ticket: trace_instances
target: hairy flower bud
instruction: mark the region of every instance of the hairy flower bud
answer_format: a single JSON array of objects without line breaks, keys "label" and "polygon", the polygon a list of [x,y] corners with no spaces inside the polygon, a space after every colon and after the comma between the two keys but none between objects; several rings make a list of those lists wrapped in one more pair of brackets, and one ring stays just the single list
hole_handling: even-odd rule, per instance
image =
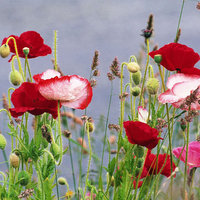
[{"label": "hairy flower bud", "polygon": [[29,182],[29,175],[27,171],[22,170],[22,172],[21,170],[18,174],[18,179],[19,183],[23,186],[26,186]]},{"label": "hairy flower bud", "polygon": [[140,95],[141,91],[140,87],[137,86],[133,88],[132,87],[131,94],[136,97]]},{"label": "hairy flower bud", "polygon": [[19,166],[20,161],[18,156],[14,153],[11,153],[10,156],[9,160],[10,158],[10,165],[14,168],[20,167]]},{"label": "hairy flower bud", "polygon": [[59,179],[58,177],[58,183],[61,185],[66,185],[67,183],[66,179],[64,177],[60,177]]},{"label": "hairy flower bud", "polygon": [[10,74],[9,79],[10,77],[10,82],[15,86],[19,86],[23,81],[21,74],[16,70],[14,70],[10,72]]},{"label": "hairy flower bud", "polygon": [[131,62],[127,64],[127,67],[128,71],[132,73],[136,73],[140,68],[138,64],[139,63],[133,62]]},{"label": "hairy flower bud", "polygon": [[0,48],[0,54],[2,58],[6,58],[10,53],[10,49],[9,45],[5,44],[3,44]]},{"label": "hairy flower bud", "polygon": [[5,137],[0,133],[0,149],[3,150],[4,150],[7,144],[7,141]]},{"label": "hairy flower bud", "polygon": [[155,95],[158,91],[159,87],[160,83],[159,85],[159,80],[155,78],[151,78],[147,81],[146,86],[147,90],[150,95]]},{"label": "hairy flower bud", "polygon": [[132,74],[132,79],[135,85],[139,85],[140,84],[142,75],[140,70],[138,70],[138,71]]},{"label": "hairy flower bud", "polygon": [[56,143],[52,143],[50,149],[50,151],[53,155],[56,160],[60,159],[59,158],[60,152],[60,148]]},{"label": "hairy flower bud", "polygon": [[141,146],[137,145],[134,150],[134,155],[139,158],[142,158],[144,155],[144,148]]},{"label": "hairy flower bud", "polygon": [[85,129],[87,132],[87,128],[91,134],[93,132],[95,128],[94,123],[90,122],[86,122],[88,123],[85,123]]}]

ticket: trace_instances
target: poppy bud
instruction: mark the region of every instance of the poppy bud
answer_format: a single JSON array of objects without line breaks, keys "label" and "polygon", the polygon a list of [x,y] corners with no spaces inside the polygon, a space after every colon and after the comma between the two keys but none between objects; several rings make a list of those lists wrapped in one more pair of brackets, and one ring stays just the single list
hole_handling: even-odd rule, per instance
[{"label": "poppy bud", "polygon": [[9,45],[5,44],[3,44],[0,48],[0,54],[2,58],[6,58],[10,53],[10,49]]},{"label": "poppy bud", "polygon": [[185,124],[181,124],[181,128],[183,132],[184,130],[185,132],[186,126]]},{"label": "poppy bud", "polygon": [[7,141],[5,137],[0,133],[0,149],[4,150],[7,144]]},{"label": "poppy bud", "polygon": [[13,152],[10,156],[10,165],[14,168],[15,168],[19,167],[19,163],[20,161],[18,156],[14,153]]},{"label": "poppy bud", "polygon": [[147,81],[146,86],[147,90],[150,95],[154,95],[158,92],[159,86],[159,80],[155,78],[151,78]]},{"label": "poppy bud", "polygon": [[140,87],[137,86],[133,88],[132,87],[131,94],[136,97],[140,95],[141,91]]},{"label": "poppy bud", "polygon": [[141,146],[137,145],[135,149],[134,147],[134,155],[138,158],[142,158],[144,155],[144,148]]},{"label": "poppy bud", "polygon": [[85,129],[87,132],[87,128],[91,134],[94,130],[96,128],[94,127],[94,123],[90,122],[86,122],[88,123],[85,123]]},{"label": "poppy bud", "polygon": [[162,55],[160,54],[158,54],[154,56],[154,61],[159,64],[160,62],[161,64],[162,59]]},{"label": "poppy bud", "polygon": [[24,47],[23,50],[24,55],[27,56],[28,56],[30,49],[28,47]]},{"label": "poppy bud", "polygon": [[26,186],[29,182],[29,176],[28,172],[23,170],[24,171],[20,171],[18,174],[18,179],[19,183],[23,186]]},{"label": "poppy bud", "polygon": [[138,64],[139,63],[133,62],[131,62],[127,64],[127,67],[128,71],[132,73],[136,73],[140,68]]},{"label": "poppy bud", "polygon": [[50,149],[50,151],[53,155],[56,160],[60,159],[59,158],[60,152],[60,148],[56,143],[52,143]]},{"label": "poppy bud", "polygon": [[58,183],[61,185],[66,185],[67,183],[66,179],[64,177],[60,177],[58,180]]},{"label": "poppy bud", "polygon": [[14,70],[10,72],[10,82],[15,86],[19,86],[23,81],[21,74],[16,70]]},{"label": "poppy bud", "polygon": [[143,165],[143,160],[144,162],[143,158],[139,158],[137,161],[137,168],[141,168]]},{"label": "poppy bud", "polygon": [[139,85],[141,81],[141,77],[142,75],[140,70],[138,70],[138,71],[132,74],[132,79],[135,84],[135,85]]}]

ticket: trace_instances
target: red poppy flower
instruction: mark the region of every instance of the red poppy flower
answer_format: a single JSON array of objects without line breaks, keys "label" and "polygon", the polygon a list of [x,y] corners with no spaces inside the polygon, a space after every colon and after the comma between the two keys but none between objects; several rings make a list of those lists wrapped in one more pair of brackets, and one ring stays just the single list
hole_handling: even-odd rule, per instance
[{"label": "red poppy flower", "polygon": [[127,138],[128,136],[128,141],[132,144],[136,144],[147,147],[147,148],[151,149],[155,147],[158,143],[158,140],[163,138],[157,136],[159,133],[157,129],[153,128],[152,128],[147,124],[142,122],[136,121],[125,121],[123,124],[126,132]]},{"label": "red poppy flower", "polygon": [[[34,31],[28,31],[23,33],[19,36],[11,35],[8,37],[14,37],[16,41],[19,57],[25,58],[25,56],[23,52],[23,48],[28,46],[29,50],[28,58],[33,58],[41,56],[46,56],[47,54],[51,54],[52,52],[51,48],[45,44],[43,39],[40,35],[40,34]],[[13,40],[10,40],[8,44],[10,48],[10,51],[15,54],[16,53],[15,51],[14,44]],[[5,44],[8,38],[4,38],[2,42],[2,44]]]},{"label": "red poppy flower", "polygon": [[[159,173],[162,168],[161,174],[167,177],[169,177],[171,174],[171,163],[170,156],[165,154],[159,154],[158,157],[154,154],[151,154],[151,150],[148,150],[145,161],[143,171],[140,178],[143,178],[151,174],[155,175]],[[173,171],[172,169],[173,173],[176,167],[173,161],[172,165]],[[163,164],[164,166],[164,168],[162,170]],[[166,161],[165,163],[165,159],[168,159]],[[167,155],[167,158],[166,157]]]},{"label": "red poppy flower", "polygon": [[58,76],[57,72],[55,70],[51,70],[51,71],[47,70],[47,71],[39,75],[36,75],[32,77],[38,82],[38,87],[40,92],[46,99],[53,100],[58,100],[62,103],[60,104],[67,107],[77,109],[85,109],[90,103],[92,99],[92,88],[89,81],[86,79],[77,75],[65,76]]},{"label": "red poppy flower", "polygon": [[195,53],[193,49],[181,44],[177,43],[171,43],[164,46],[158,50],[150,52],[149,54],[153,59],[155,55],[159,54],[162,56],[162,60],[160,64],[170,71],[177,71],[181,73],[190,74],[199,74],[200,76],[200,70],[196,68],[194,68],[194,66],[200,59],[200,57],[198,53]]},{"label": "red poppy flower", "polygon": [[48,100],[42,96],[38,90],[38,85],[35,83],[24,82],[20,87],[13,92],[11,96],[11,100],[15,108],[13,108],[9,109],[12,116],[16,118],[22,115],[26,112],[28,112],[34,115],[40,115],[44,113],[45,112],[52,114],[52,115],[54,119],[57,118],[57,101],[52,101]]}]

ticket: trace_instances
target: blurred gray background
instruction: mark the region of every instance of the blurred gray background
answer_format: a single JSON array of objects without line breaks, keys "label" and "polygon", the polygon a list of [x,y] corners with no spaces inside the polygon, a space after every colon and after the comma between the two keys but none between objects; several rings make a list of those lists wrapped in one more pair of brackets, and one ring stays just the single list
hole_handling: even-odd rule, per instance
[{"label": "blurred gray background", "polygon": [[[27,1],[13,0],[0,0],[1,7],[0,18],[0,41],[12,34],[18,36],[23,32],[30,30],[38,31],[44,39],[45,43],[53,48],[53,42],[54,30],[58,30],[58,63],[65,75],[77,74],[86,78],[89,78],[92,60],[95,50],[99,50],[100,54],[99,58],[100,62],[99,68],[101,75],[97,79],[98,84],[94,90],[94,94],[92,102],[87,110],[87,114],[97,120],[101,114],[106,115],[107,111],[110,91],[110,83],[106,76],[110,65],[116,55],[120,63],[127,62],[131,55],[138,55],[141,48],[141,44],[144,44],[144,38],[140,36],[142,29],[146,28],[149,15],[154,14],[154,36],[151,40],[160,47],[170,42],[174,42],[179,17],[182,3],[182,0],[153,0],[149,1],[145,0],[123,0],[109,0],[105,1],[97,0],[69,0],[71,1],[63,0],[58,1],[52,0],[31,0]],[[180,26],[182,30],[181,37],[178,43],[182,43],[192,48],[200,54],[200,10],[196,9],[197,1],[190,1],[186,1]],[[1,73],[0,82],[0,94],[7,93],[8,88],[13,86],[9,82],[8,76],[11,68],[7,58],[5,59],[0,59],[0,69]],[[45,57],[41,57],[29,60],[30,67],[33,75],[52,67],[51,59],[54,55],[49,55]],[[119,90],[119,79],[114,80],[114,94],[110,114],[109,123],[118,123],[119,109],[119,102],[118,98]],[[71,175],[66,169],[61,175],[67,178],[72,189]],[[5,124],[5,116],[1,112],[0,117],[1,124]],[[69,160],[65,159],[63,164],[71,170]],[[0,164],[0,171],[5,170],[5,164]],[[3,155],[0,151],[0,163],[3,162]],[[78,111],[78,116],[84,114],[84,111]],[[8,157],[9,155],[9,146],[6,151]],[[200,69],[200,62],[195,66]],[[23,59],[20,60],[24,63]],[[78,170],[77,166],[74,167]]]}]

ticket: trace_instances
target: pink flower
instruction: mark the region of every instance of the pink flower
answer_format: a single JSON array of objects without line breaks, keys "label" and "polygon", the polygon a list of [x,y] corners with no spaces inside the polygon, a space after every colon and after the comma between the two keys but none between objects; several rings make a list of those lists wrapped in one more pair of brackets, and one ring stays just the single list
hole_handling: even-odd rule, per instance
[{"label": "pink flower", "polygon": [[59,76],[59,75],[56,71],[52,70],[47,70],[47,71],[37,75],[33,76],[34,79],[38,84],[39,91],[46,99],[51,100],[58,100],[62,103],[60,104],[71,108],[78,109],[84,109],[88,106],[92,99],[92,88],[88,80],[84,78],[77,75],[65,76]]},{"label": "pink flower", "polygon": [[[195,142],[190,142],[188,148],[188,154],[187,165],[188,165],[190,169],[194,167],[200,167],[200,142],[194,141]],[[178,147],[174,149],[173,149],[172,153],[176,156],[174,157],[181,158],[179,159],[185,163],[186,153],[186,146],[185,148],[183,147]],[[181,155],[181,152],[183,148],[184,148],[184,149]]]},{"label": "pink flower", "polygon": [[[179,73],[181,74],[176,74],[172,75],[169,77],[166,85],[169,88],[163,93],[162,93],[158,96],[158,100],[162,103],[164,104],[167,103],[171,103],[174,107],[178,108],[183,104],[186,99],[193,91],[197,89],[200,84],[200,77],[199,75],[195,75],[183,74]],[[194,110],[198,110],[200,109],[200,105],[197,101],[191,103],[191,109]],[[187,104],[186,106],[185,104],[184,110],[187,110],[188,108]],[[196,98],[197,96],[197,99],[200,91],[198,89]]]}]

